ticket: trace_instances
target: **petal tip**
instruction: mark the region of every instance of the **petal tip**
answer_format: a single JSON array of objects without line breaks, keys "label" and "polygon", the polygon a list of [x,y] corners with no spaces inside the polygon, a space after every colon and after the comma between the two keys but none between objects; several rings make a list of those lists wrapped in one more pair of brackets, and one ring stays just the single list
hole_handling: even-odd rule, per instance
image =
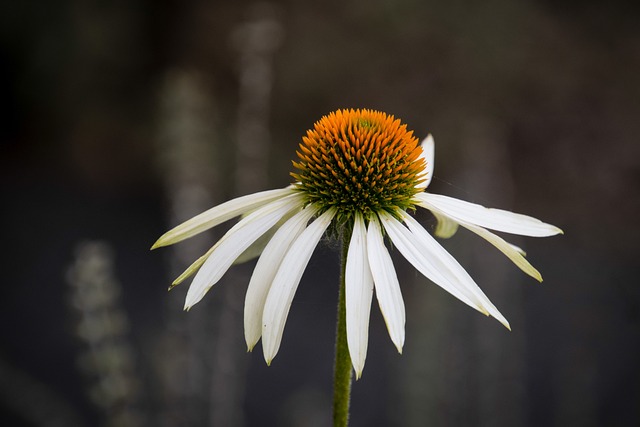
[{"label": "petal tip", "polygon": [[547,230],[546,234],[542,234],[538,236],[534,236],[537,237],[546,237],[558,235],[565,235],[564,231],[560,228],[556,226],[550,224],[544,223],[544,226],[545,224]]},{"label": "petal tip", "polygon": [[169,231],[159,237],[151,247],[150,250],[153,250],[162,247],[168,246],[178,242],[172,237],[173,232]]},{"label": "petal tip", "polygon": [[247,346],[247,352],[252,352],[256,345],[259,339],[251,339],[247,337],[245,338],[245,342]]},{"label": "petal tip", "polygon": [[525,273],[536,280],[537,282],[542,283],[543,280],[540,272],[536,269],[531,266],[530,268],[526,269],[522,269]]},{"label": "petal tip", "polygon": [[431,133],[429,133],[424,139],[421,143],[421,146],[424,148],[434,145],[434,139]]}]

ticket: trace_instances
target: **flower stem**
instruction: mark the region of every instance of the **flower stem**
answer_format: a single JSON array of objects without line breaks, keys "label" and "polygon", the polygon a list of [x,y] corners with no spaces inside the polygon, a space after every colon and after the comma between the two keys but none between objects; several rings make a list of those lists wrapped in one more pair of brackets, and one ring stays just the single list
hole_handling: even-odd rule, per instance
[{"label": "flower stem", "polygon": [[333,427],[346,427],[348,424],[350,396],[352,379],[352,364],[348,349],[346,325],[345,277],[347,256],[350,238],[349,233],[343,236],[341,263],[341,271],[337,320],[334,374]]}]

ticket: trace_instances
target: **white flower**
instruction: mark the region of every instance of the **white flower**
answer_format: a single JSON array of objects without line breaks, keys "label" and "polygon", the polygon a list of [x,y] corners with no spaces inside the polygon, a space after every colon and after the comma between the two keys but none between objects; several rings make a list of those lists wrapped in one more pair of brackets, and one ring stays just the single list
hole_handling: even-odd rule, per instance
[{"label": "white flower", "polygon": [[460,225],[479,235],[500,250],[524,272],[541,282],[541,275],[524,257],[523,251],[487,229],[537,238],[562,233],[560,229],[531,217],[426,192],[433,174],[434,142],[430,134],[420,145],[399,121],[388,115],[368,110],[341,110],[321,119],[300,143],[299,162],[293,164],[299,172],[292,174],[298,182],[283,189],[260,192],[228,201],[189,220],[163,235],[152,248],[173,244],[235,217],[243,216],[212,248],[174,281],[173,286],[196,273],[186,297],[185,310],[195,305],[235,262],[260,254],[247,290],[244,314],[246,344],[251,351],[261,337],[265,361],[269,364],[278,352],[290,307],[302,275],[317,244],[330,226],[350,237],[345,273],[347,342],[356,376],[361,377],[366,357],[370,309],[374,291],[392,341],[398,350],[402,352],[405,336],[405,308],[396,272],[384,241],[385,234],[401,254],[422,274],[466,304],[510,327],[508,322],[461,266],[407,211],[418,206],[432,211],[438,222],[435,234],[440,237],[451,237]]}]

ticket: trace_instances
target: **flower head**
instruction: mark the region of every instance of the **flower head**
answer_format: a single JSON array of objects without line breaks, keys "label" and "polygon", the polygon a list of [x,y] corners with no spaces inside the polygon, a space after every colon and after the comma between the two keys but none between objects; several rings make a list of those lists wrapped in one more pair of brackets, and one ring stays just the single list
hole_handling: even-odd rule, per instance
[{"label": "flower head", "polygon": [[357,376],[361,375],[366,357],[370,309],[374,291],[392,341],[400,353],[404,343],[405,309],[399,283],[384,237],[388,236],[395,247],[419,272],[463,302],[486,315],[492,316],[510,329],[507,321],[458,262],[408,213],[419,207],[430,210],[439,222],[434,233],[439,237],[451,237],[460,225],[482,237],[502,252],[527,274],[541,281],[541,275],[524,257],[524,252],[487,229],[535,237],[549,236],[561,233],[560,229],[528,216],[482,206],[425,191],[433,176],[434,142],[430,134],[422,143],[397,119],[384,113],[370,110],[339,110],[320,119],[302,140],[292,175],[296,182],[286,188],[261,192],[233,199],[196,216],[166,233],[155,244],[153,248],[173,244],[235,217],[243,216],[215,245],[175,280],[172,286],[195,274],[186,298],[186,310],[196,304],[233,264],[260,255],[246,293],[244,316],[246,342],[250,351],[261,338],[265,360],[269,364],[278,352],[291,303],[307,264],[316,246],[329,227],[349,238],[345,277],[346,282],[347,340],[353,366]]},{"label": "flower head", "polygon": [[424,180],[424,171],[426,164],[418,139],[397,119],[384,113],[370,110],[339,110],[324,117],[314,125],[314,129],[308,131],[298,151],[299,162],[292,162],[297,171],[291,174],[298,182],[294,185],[304,196],[305,202],[318,205],[323,211],[332,207],[336,209],[336,219],[340,222],[353,221],[356,213],[360,213],[367,219],[373,214],[383,211],[393,213],[398,209],[405,210],[413,206],[412,197],[421,190],[415,187]]}]

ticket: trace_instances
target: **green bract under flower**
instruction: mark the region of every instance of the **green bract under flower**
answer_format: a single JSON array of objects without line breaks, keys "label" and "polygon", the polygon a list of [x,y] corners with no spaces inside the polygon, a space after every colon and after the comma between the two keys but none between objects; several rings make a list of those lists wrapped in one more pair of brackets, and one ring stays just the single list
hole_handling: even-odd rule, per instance
[{"label": "green bract under flower", "polygon": [[299,162],[292,162],[297,171],[291,174],[298,182],[294,186],[305,195],[307,203],[319,206],[323,212],[332,207],[336,209],[336,219],[339,223],[352,221],[355,212],[360,212],[367,220],[373,213],[386,212],[396,215],[397,209],[406,210],[413,207],[412,197],[422,190],[417,187],[424,179],[425,162],[418,140],[399,119],[385,113],[364,109],[335,111],[319,120],[303,139],[298,152]]}]

